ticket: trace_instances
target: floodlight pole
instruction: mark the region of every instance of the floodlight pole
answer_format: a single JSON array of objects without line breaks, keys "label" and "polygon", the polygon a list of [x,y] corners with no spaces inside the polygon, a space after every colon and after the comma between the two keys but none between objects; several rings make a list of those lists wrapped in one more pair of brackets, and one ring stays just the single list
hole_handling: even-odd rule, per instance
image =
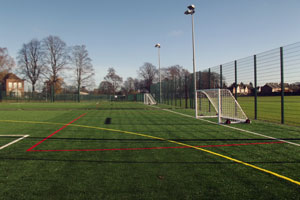
[{"label": "floodlight pole", "polygon": [[161,90],[162,92],[161,87],[161,76],[160,61],[160,50],[161,46],[159,43],[154,46],[158,48],[158,57],[159,71],[159,103],[162,103],[162,94]]},{"label": "floodlight pole", "polygon": [[194,90],[195,112],[195,116],[197,119],[198,113],[198,109],[197,96],[196,79],[196,70],[195,53],[195,44],[194,23],[194,19],[195,7],[194,5],[190,5],[189,7],[188,5],[188,10],[184,13],[187,15],[191,15],[192,19],[192,38],[193,54],[193,66],[194,82]]},{"label": "floodlight pole", "polygon": [[194,16],[192,13],[192,35],[193,51],[193,65],[194,81],[194,90],[195,106],[195,116],[197,119],[198,114],[197,95],[196,89],[197,91],[196,84],[196,70],[195,55],[195,44],[194,29]]},{"label": "floodlight pole", "polygon": [[161,81],[161,73],[160,58],[160,46],[158,49],[158,53],[159,67],[159,84],[160,82],[159,86],[160,84],[160,90],[159,88],[160,94],[160,104],[162,101],[162,96]]}]

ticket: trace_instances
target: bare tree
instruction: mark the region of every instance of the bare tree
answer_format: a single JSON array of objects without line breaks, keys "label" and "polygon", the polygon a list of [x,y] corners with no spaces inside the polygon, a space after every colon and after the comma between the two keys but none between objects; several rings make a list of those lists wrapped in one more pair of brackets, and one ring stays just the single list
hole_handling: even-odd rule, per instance
[{"label": "bare tree", "polygon": [[9,56],[7,48],[1,48],[0,46],[0,74],[1,72],[0,77],[1,79],[3,75],[4,77],[15,65],[14,59],[10,56]]},{"label": "bare tree", "polygon": [[74,69],[75,74],[76,84],[78,91],[80,91],[80,88],[84,85],[85,87],[90,85],[92,84],[94,80],[92,78],[94,75],[94,71],[93,66],[89,57],[88,52],[85,46],[86,45],[77,45],[72,48],[72,54],[71,59]]},{"label": "bare tree", "polygon": [[52,35],[49,36],[43,40],[43,48],[45,52],[45,58],[47,66],[45,75],[46,75],[49,80],[51,79],[52,83],[55,85],[61,75],[62,71],[67,68],[66,67],[69,59],[67,47],[66,43],[56,36],[51,36]]},{"label": "bare tree", "polygon": [[98,88],[101,94],[111,94],[113,90],[113,86],[112,83],[111,83],[107,81],[102,81],[99,86],[99,88]]},{"label": "bare tree", "polygon": [[190,73],[181,66],[179,65],[175,65],[165,68],[162,69],[162,74],[163,80],[167,79],[168,80],[173,80],[175,78],[182,78],[189,74]]},{"label": "bare tree", "polygon": [[136,90],[135,85],[135,81],[132,77],[128,77],[124,83],[123,89],[126,94],[134,93]]},{"label": "bare tree", "polygon": [[116,74],[116,72],[114,68],[110,68],[108,69],[108,73],[104,78],[104,80],[110,83],[111,83],[112,87],[112,93],[115,94],[116,92],[120,87],[123,81],[122,77],[120,77],[120,76]]},{"label": "bare tree", "polygon": [[24,44],[23,45],[23,46],[19,52],[18,55],[18,62],[20,73],[24,75],[30,82],[32,86],[32,92],[35,92],[35,85],[40,78],[42,76],[40,76],[44,69],[44,62],[43,60],[44,54],[41,47],[41,42],[35,39],[34,39],[29,42],[30,43]]},{"label": "bare tree", "polygon": [[156,76],[158,72],[158,71],[154,65],[150,63],[146,62],[144,65],[139,68],[138,74],[143,80],[145,84],[145,89],[149,91],[150,93],[150,88],[152,84],[155,80]]}]

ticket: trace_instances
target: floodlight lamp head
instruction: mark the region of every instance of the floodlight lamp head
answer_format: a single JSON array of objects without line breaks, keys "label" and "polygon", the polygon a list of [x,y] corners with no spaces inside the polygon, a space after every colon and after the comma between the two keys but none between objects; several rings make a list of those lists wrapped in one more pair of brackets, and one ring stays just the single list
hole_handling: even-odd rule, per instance
[{"label": "floodlight lamp head", "polygon": [[184,14],[187,15],[191,15],[195,13],[195,11],[193,10],[187,9],[189,10],[186,10]]},{"label": "floodlight lamp head", "polygon": [[196,10],[195,9],[195,5],[192,4],[187,7],[187,8],[192,11]]},{"label": "floodlight lamp head", "polygon": [[158,42],[155,46],[155,47],[160,48],[160,44]]}]

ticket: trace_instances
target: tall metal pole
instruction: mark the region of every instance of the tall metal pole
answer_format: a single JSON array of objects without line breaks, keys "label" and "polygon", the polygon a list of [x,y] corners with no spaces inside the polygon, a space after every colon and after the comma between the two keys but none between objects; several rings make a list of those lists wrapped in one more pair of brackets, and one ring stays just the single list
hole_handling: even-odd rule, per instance
[{"label": "tall metal pole", "polygon": [[196,89],[197,91],[196,84],[196,70],[195,55],[195,45],[194,30],[194,16],[192,13],[191,17],[192,15],[192,37],[193,53],[193,65],[194,81],[194,90],[195,106],[195,115],[196,119],[198,115],[198,107],[197,98],[197,94]]},{"label": "tall metal pole", "polygon": [[284,83],[284,67],[283,52],[283,47],[280,47],[280,62],[281,78],[281,123],[284,124],[284,97],[285,88]]},{"label": "tall metal pole", "polygon": [[159,70],[159,103],[162,103],[162,93],[161,90],[162,92],[161,85],[161,76],[160,61],[160,47],[158,47],[158,56]]}]

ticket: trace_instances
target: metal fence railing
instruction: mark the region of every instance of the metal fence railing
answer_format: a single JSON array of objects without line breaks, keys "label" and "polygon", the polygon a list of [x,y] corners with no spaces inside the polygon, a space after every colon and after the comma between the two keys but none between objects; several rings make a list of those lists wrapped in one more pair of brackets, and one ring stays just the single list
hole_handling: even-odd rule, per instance
[{"label": "metal fence railing", "polygon": [[6,92],[0,92],[0,102],[54,102],[89,102],[96,101],[94,102],[101,101],[132,101],[143,102],[144,95],[142,94],[117,95],[95,95],[91,94],[85,95],[80,95],[71,93],[67,93],[57,94],[54,95],[50,93],[39,93],[37,92],[33,93],[29,92],[25,92],[21,94],[15,95],[17,94],[6,94]]},{"label": "metal fence railing", "polygon": [[[236,60],[197,72],[197,89],[225,88],[230,89],[250,119],[256,119],[292,125],[300,125],[300,42],[293,44],[278,48],[251,56],[241,59]],[[162,103],[184,108],[194,108],[194,99],[193,74],[190,75],[162,81]],[[159,100],[159,82],[152,85],[151,92],[156,99]]]}]

